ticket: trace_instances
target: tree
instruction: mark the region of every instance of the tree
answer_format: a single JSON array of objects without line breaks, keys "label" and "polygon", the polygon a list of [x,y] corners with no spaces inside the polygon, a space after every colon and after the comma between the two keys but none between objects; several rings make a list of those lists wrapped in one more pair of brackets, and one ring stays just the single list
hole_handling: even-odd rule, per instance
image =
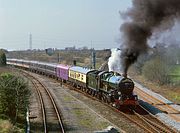
[{"label": "tree", "polygon": [[170,69],[166,63],[164,62],[163,61],[160,57],[155,57],[157,58],[151,59],[152,60],[146,62],[144,66],[143,65],[142,73],[148,80],[152,80],[150,81],[156,82],[162,85],[162,84],[166,84],[170,82],[170,80],[169,73]]},{"label": "tree", "polygon": [[147,62],[149,59],[150,61],[151,55],[149,53],[148,54],[144,54],[140,55],[136,63],[133,65],[136,71],[136,73],[141,74],[142,74],[142,69],[146,61]]},{"label": "tree", "polygon": [[[0,76],[0,113],[2,114],[6,114],[4,115],[8,116],[15,124],[19,118],[19,120],[24,119],[24,118],[26,114],[26,108],[27,108],[29,103],[29,99],[30,91],[29,91],[27,82],[21,77],[13,75],[8,73],[5,73]],[[22,116],[24,117],[21,117]]]},{"label": "tree", "polygon": [[0,66],[5,66],[6,64],[6,56],[3,50],[0,50]]}]

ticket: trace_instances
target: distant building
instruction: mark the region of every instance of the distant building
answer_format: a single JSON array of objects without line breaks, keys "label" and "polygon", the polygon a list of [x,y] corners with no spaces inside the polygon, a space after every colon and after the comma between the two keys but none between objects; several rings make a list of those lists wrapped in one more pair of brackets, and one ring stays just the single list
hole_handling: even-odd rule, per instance
[{"label": "distant building", "polygon": [[75,50],[76,50],[76,47],[74,46],[72,47],[67,47],[64,49],[68,51]]}]

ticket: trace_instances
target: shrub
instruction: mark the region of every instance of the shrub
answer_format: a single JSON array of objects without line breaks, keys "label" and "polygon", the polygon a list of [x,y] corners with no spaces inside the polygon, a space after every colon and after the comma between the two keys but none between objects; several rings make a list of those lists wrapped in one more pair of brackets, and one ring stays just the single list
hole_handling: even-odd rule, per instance
[{"label": "shrub", "polygon": [[28,107],[29,101],[29,97],[30,93],[27,82],[21,77],[13,75],[8,73],[5,73],[0,75],[0,112],[1,114],[5,114],[7,116],[15,123],[19,120],[20,121],[24,119],[26,114],[26,108]]},{"label": "shrub", "polygon": [[0,51],[0,66],[5,66],[6,64],[6,57],[5,53],[1,50]]}]

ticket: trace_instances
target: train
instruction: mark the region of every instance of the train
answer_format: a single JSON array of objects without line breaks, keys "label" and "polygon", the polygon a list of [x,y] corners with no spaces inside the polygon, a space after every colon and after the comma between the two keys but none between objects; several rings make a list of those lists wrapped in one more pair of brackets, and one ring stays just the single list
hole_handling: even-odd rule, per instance
[{"label": "train", "polygon": [[64,65],[66,64],[49,63],[37,61],[33,61],[20,59],[12,59],[8,58],[7,60],[7,64],[13,66],[21,68],[28,70],[32,72],[41,74],[55,78],[61,82],[61,83],[65,83],[69,84],[78,89],[80,89],[97,98],[117,108],[120,108],[126,106],[130,107],[134,107],[139,104],[138,103],[138,99],[137,95],[135,95],[133,91],[134,89],[134,84],[133,80],[127,77],[125,77],[120,74],[116,72],[110,71],[104,71],[86,68],[87,67]]}]

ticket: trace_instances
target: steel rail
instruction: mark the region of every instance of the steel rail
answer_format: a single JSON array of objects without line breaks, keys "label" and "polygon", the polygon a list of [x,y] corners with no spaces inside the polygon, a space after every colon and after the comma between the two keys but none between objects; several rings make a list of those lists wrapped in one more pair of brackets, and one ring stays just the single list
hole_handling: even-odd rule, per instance
[{"label": "steel rail", "polygon": [[[178,114],[180,114],[180,111],[177,110],[172,107],[166,103],[165,103],[162,101],[152,96],[140,89],[136,87],[135,91],[137,92],[139,96],[140,96],[147,101],[153,105],[158,106],[157,108],[163,109],[161,110],[166,113],[171,117],[178,122],[180,122],[180,117],[175,116],[176,112]],[[163,105],[165,105],[165,107],[159,106],[158,105],[159,103]],[[171,112],[174,111],[174,113],[173,114],[169,112]],[[154,101],[154,103],[152,103],[152,99]],[[148,99],[148,97],[151,98],[151,99]],[[165,110],[166,109],[168,110]]]},{"label": "steel rail", "polygon": [[149,133],[154,133],[152,131],[148,129],[143,125],[141,124],[143,123],[140,123],[132,118],[130,117],[132,116],[128,115],[125,113],[113,107],[109,104],[108,103],[104,103],[102,100],[98,99],[97,98],[92,96],[93,95],[90,95],[87,93],[78,89],[76,89],[73,87],[67,84],[63,84],[66,86],[71,89],[80,93],[94,100],[98,101],[106,106],[107,106],[113,110],[113,111],[117,112],[122,115],[129,120],[135,124],[142,129]]},{"label": "steel rail", "polygon": [[[57,106],[55,101],[52,95],[45,85],[41,83],[42,82],[37,79],[37,78],[30,74],[24,71],[22,72],[25,73],[29,76],[31,77],[39,83],[45,90],[50,99],[52,104],[58,120],[59,125],[61,130],[60,132],[65,133],[65,131],[63,123],[61,118],[60,113]],[[44,129],[45,127],[44,132],[47,132],[47,121],[45,116],[45,120],[43,117]],[[43,100],[41,93],[39,89],[37,89],[38,94],[41,100],[39,101],[42,103],[44,103]],[[42,107],[44,111],[41,113],[45,114],[45,111],[44,104],[41,104],[41,109]],[[35,83],[32,81],[36,88],[38,88],[36,84],[37,83]]]},{"label": "steel rail", "polygon": [[[146,109],[141,105],[139,105],[144,111],[148,112],[148,113],[150,116],[151,117],[154,119],[155,119],[161,124],[168,129],[170,133],[176,133],[177,131],[171,127],[170,127],[163,122],[161,121],[154,115]],[[160,126],[156,123],[155,123],[148,119],[144,117],[148,122],[155,126],[158,126],[156,127],[163,130],[161,131],[167,131],[168,132],[166,129]]]},{"label": "steel rail", "polygon": [[40,100],[41,108],[42,112],[43,124],[44,128],[44,132],[47,133],[47,122],[46,117],[45,108],[42,96],[40,90],[39,91],[38,87],[35,82],[31,80],[36,89],[37,92]]},{"label": "steel rail", "polygon": [[[66,85],[64,82],[64,85],[68,86],[69,88],[73,88],[73,90],[77,91],[87,96],[88,97],[93,98],[91,99],[96,100],[104,104],[109,107],[115,111],[118,111],[119,113],[127,118],[141,128],[150,133],[151,133],[153,132],[149,129],[152,129],[153,131],[160,132],[152,126],[156,125],[157,128],[162,129],[162,131],[169,133],[168,132],[168,131],[160,126],[151,121],[146,118],[142,117],[144,116],[139,117],[140,116],[136,115],[143,121],[150,127],[152,128],[148,129],[143,125],[140,123],[139,123],[131,118],[130,116],[124,113],[113,107],[107,103],[104,103],[102,100],[98,99],[91,95],[86,92],[83,91],[76,88],[75,90],[75,88],[71,86],[66,83]],[[163,123],[164,126],[168,127],[168,129],[170,129],[172,128],[170,128],[165,124],[162,122],[160,123]],[[172,129],[172,130],[170,131],[174,133],[176,132],[176,131]],[[155,118],[156,120],[160,121],[159,119]],[[134,114],[136,114],[135,112]]]},{"label": "steel rail", "polygon": [[[150,126],[150,129],[149,129],[143,125],[141,124],[143,123],[139,123],[138,120],[134,120],[130,115],[128,115],[125,113],[113,107],[109,104],[107,103],[103,103],[105,102],[101,100],[96,98],[96,97],[93,96],[88,94],[88,93],[76,88],[71,86],[67,84],[63,84],[66,86],[69,88],[70,88],[90,98],[94,100],[98,101],[107,106],[113,110],[120,113],[122,115],[128,119],[132,122],[134,123],[138,126],[143,129],[147,132],[151,133],[155,132],[159,133],[158,129],[159,130],[160,130],[167,133],[176,133],[177,131],[173,129],[172,129],[164,123],[162,122],[156,117],[143,107],[140,105],[139,105],[143,110],[147,112],[149,116],[153,117],[154,119],[160,123],[163,124],[161,125],[159,125],[156,123],[141,115],[137,115],[139,113],[135,113],[135,116],[136,114],[138,118],[139,116],[139,120],[140,118],[142,122],[143,120],[149,128]],[[165,127],[168,129],[170,131],[168,131],[164,128]],[[163,125],[164,126],[164,127],[161,127]],[[151,131],[152,130],[154,131]]]},{"label": "steel rail", "polygon": [[63,124],[62,119],[60,115],[60,113],[54,99],[49,91],[45,85],[44,85],[38,80],[40,84],[44,87],[50,98],[56,113],[59,123],[60,126],[62,131],[60,132],[65,133],[64,127]]},{"label": "steel rail", "polygon": [[42,117],[43,121],[44,133],[47,133],[47,123],[46,120],[47,122],[46,117],[45,108],[43,100],[41,93],[38,88],[37,83],[36,85],[35,80],[34,82],[32,78],[31,80],[32,76],[27,73],[28,72],[21,71],[23,75],[29,79],[30,79],[30,80],[35,88],[36,88],[36,92],[38,93],[38,97],[40,102],[41,107]]}]

